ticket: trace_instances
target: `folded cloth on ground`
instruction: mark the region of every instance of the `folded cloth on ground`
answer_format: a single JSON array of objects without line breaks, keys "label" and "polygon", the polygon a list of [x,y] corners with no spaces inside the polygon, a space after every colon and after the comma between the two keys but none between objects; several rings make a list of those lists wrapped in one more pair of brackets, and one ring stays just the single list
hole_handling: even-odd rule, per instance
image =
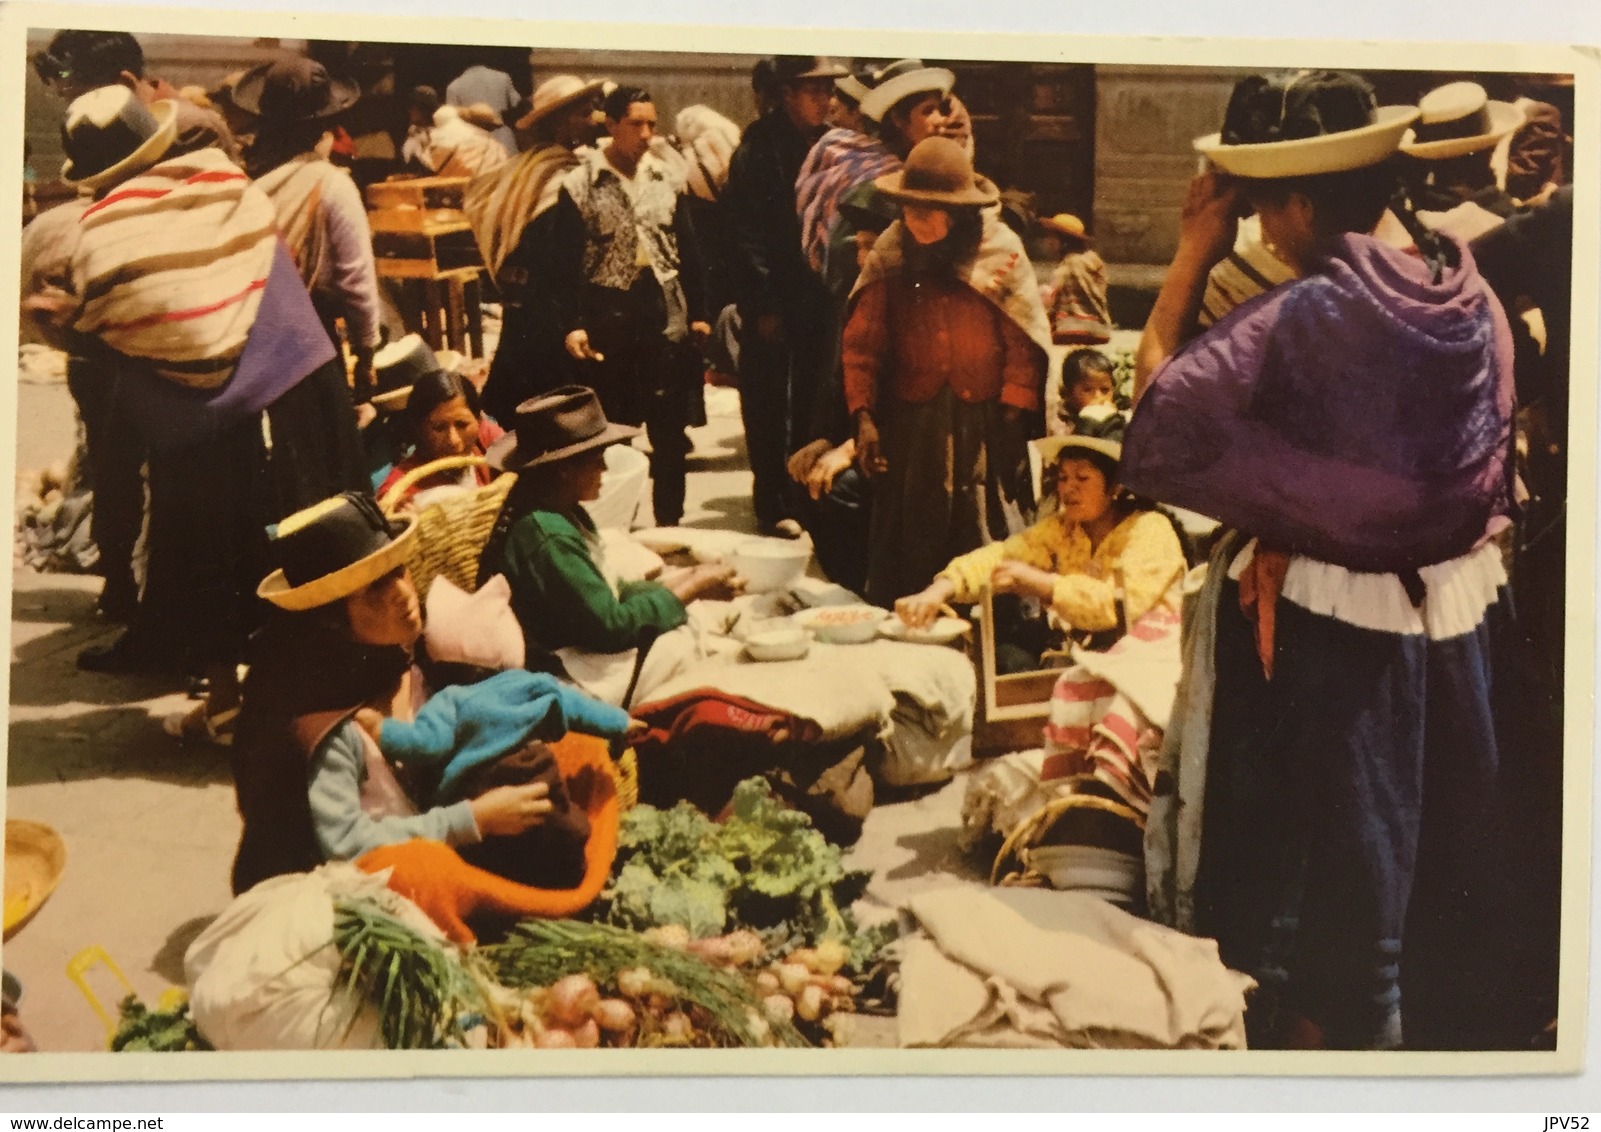
[{"label": "folded cloth on ground", "polygon": [[[993,1046],[1043,1044],[1080,1048],[1245,1048],[1245,994],[1256,985],[1249,977],[1222,966],[1213,940],[1191,937],[1139,919],[1100,900],[1074,892],[956,886],[914,896],[907,906],[945,962],[924,954],[903,965],[899,1012],[901,1046]],[[1032,1008],[1048,1007],[1049,1018]]]},{"label": "folded cloth on ground", "polygon": [[993,836],[1004,839],[1056,796],[1056,790],[1065,787],[1060,782],[1054,790],[1050,783],[1042,782],[1041,771],[1046,756],[1044,750],[1035,749],[1007,754],[988,760],[968,778],[962,804],[961,826],[957,839],[965,850],[974,849]]},{"label": "folded cloth on ground", "polygon": [[972,762],[971,743],[977,689],[975,669],[966,655],[951,649],[888,641],[876,641],[850,654],[862,658],[863,668],[873,671],[890,689],[895,699],[890,731],[884,737],[884,756],[878,771],[886,783],[900,787],[944,782]]},{"label": "folded cloth on ground", "polygon": [[335,992],[343,957],[333,945],[336,901],[350,899],[374,900],[407,926],[433,940],[443,939],[438,928],[417,906],[386,888],[382,877],[374,877],[348,863],[332,863],[308,873],[282,875],[266,880],[236,898],[190,945],[183,960],[192,1018],[203,1037],[218,1050],[319,1049],[366,1049],[383,1047],[376,1012],[366,1003],[352,1014],[344,996]]},{"label": "folded cloth on ground", "polygon": [[415,840],[374,849],[356,863],[366,873],[387,873],[387,885],[419,907],[453,943],[465,945],[476,941],[468,921],[482,918],[506,922],[529,917],[563,918],[576,915],[596,900],[608,879],[616,855],[619,821],[616,773],[605,741],[585,736],[570,735],[549,744],[571,799],[583,808],[591,829],[584,850],[585,865],[582,881],[572,889],[546,890],[519,884],[467,863],[454,849],[439,842]]},{"label": "folded cloth on ground", "polygon": [[[572,648],[562,648],[554,651],[571,680],[591,696],[607,704],[623,706],[639,659],[636,648],[614,653],[598,653]],[[685,624],[659,636],[652,642],[639,674],[631,701],[637,704],[647,697],[654,697],[662,685],[672,681],[705,659],[699,634],[693,624]]]}]

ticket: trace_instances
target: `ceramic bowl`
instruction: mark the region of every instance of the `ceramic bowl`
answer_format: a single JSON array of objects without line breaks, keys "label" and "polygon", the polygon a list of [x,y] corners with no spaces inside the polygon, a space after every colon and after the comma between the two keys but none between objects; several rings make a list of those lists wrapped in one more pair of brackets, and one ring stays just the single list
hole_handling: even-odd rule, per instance
[{"label": "ceramic bowl", "polygon": [[781,661],[798,659],[808,655],[811,639],[810,634],[802,629],[789,626],[781,627],[762,628],[747,636],[745,646],[747,654],[755,661]]},{"label": "ceramic bowl", "polygon": [[881,624],[889,614],[883,609],[863,604],[819,607],[795,614],[795,623],[812,632],[819,640],[834,644],[864,643],[875,638]]},{"label": "ceramic bowl", "polygon": [[812,545],[806,540],[753,539],[740,544],[728,555],[728,562],[746,581],[746,592],[759,593],[785,589],[803,577],[812,555]]}]

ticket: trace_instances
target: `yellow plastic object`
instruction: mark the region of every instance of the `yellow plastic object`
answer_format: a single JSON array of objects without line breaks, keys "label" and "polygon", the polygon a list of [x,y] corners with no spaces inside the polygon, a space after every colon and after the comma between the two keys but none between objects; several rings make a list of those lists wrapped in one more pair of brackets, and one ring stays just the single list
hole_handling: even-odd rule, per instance
[{"label": "yellow plastic object", "polygon": [[39,910],[57,886],[64,871],[66,860],[65,844],[57,832],[46,824],[7,818],[4,866],[4,907],[3,936],[7,941]]},{"label": "yellow plastic object", "polygon": [[123,987],[127,995],[135,995],[135,990],[122,971],[100,945],[92,945],[76,954],[66,965],[66,976],[76,985],[105,1026],[108,1040],[115,1034],[119,1021],[119,1014],[108,1010],[89,985],[88,974],[98,965],[104,966]]}]

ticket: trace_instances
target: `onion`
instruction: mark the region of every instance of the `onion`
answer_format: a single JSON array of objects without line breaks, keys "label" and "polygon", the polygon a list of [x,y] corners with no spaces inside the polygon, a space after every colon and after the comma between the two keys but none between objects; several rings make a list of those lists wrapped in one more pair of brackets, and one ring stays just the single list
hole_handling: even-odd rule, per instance
[{"label": "onion", "polygon": [[821,941],[815,948],[816,964],[812,969],[818,973],[828,975],[837,974],[845,965],[849,957],[847,949],[842,942],[836,939]]},{"label": "onion", "polygon": [[578,1044],[573,1033],[569,1030],[558,1028],[549,1028],[535,1038],[533,1047],[543,1049],[568,1049],[577,1048]]},{"label": "onion", "polygon": [[642,933],[644,938],[649,942],[676,950],[684,950],[691,942],[690,933],[682,925],[668,924],[651,928]]},{"label": "onion", "polygon": [[552,985],[546,1004],[547,1017],[560,1026],[577,1027],[587,1019],[600,1001],[598,989],[587,974],[574,974],[562,978]]},{"label": "onion", "polygon": [[795,1004],[790,998],[782,994],[772,994],[762,998],[762,1006],[767,1015],[772,1021],[781,1023],[792,1021],[795,1011]]},{"label": "onion", "polygon": [[816,1021],[821,1016],[824,999],[822,989],[814,985],[808,985],[801,992],[796,1001],[796,1013],[805,1021]]},{"label": "onion", "polygon": [[619,999],[602,999],[594,1009],[592,1016],[601,1029],[611,1033],[623,1033],[633,1028],[636,1023],[636,1015],[632,1006],[626,1001]]},{"label": "onion", "polygon": [[791,952],[786,961],[792,964],[798,964],[806,968],[809,973],[818,973],[818,956],[815,950],[808,948],[802,948]]},{"label": "onion", "polygon": [[670,1041],[688,1044],[693,1039],[694,1033],[693,1025],[689,1017],[681,1011],[675,1011],[663,1018],[663,1035]]},{"label": "onion", "polygon": [[732,950],[728,937],[715,937],[707,939],[690,941],[687,945],[687,950],[692,954],[715,966],[732,966]]},{"label": "onion", "polygon": [[734,966],[743,967],[757,963],[765,956],[766,948],[764,942],[756,932],[746,929],[742,929],[727,936],[731,961]]},{"label": "onion", "polygon": [[642,998],[649,993],[653,982],[652,973],[646,967],[635,967],[620,971],[617,976],[617,985],[620,993],[631,998]]},{"label": "onion", "polygon": [[797,963],[785,963],[778,966],[775,972],[784,992],[792,996],[798,995],[808,984],[811,973],[805,966]]},{"label": "onion", "polygon": [[591,1017],[573,1031],[573,1036],[578,1048],[585,1049],[592,1049],[598,1047],[600,1040],[600,1030],[595,1020]]},{"label": "onion", "polygon": [[776,974],[771,971],[762,971],[756,974],[754,981],[757,988],[765,994],[777,993],[780,989],[780,983]]}]

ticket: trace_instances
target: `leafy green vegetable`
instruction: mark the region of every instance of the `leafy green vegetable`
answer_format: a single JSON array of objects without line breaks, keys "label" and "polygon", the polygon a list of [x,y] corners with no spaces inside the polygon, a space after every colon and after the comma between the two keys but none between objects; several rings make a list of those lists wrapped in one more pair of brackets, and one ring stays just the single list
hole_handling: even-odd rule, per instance
[{"label": "leafy green vegetable", "polygon": [[115,1052],[163,1052],[197,1050],[208,1050],[212,1048],[200,1034],[190,1015],[188,1000],[172,1011],[151,1011],[136,995],[129,995],[119,1004],[120,1023],[111,1040],[111,1050]]},{"label": "leafy green vegetable", "polygon": [[844,942],[851,953],[851,969],[861,969],[883,945],[883,932],[860,934],[849,908],[864,893],[871,873],[846,870],[840,849],[826,840],[806,815],[789,808],[774,796],[765,778],[751,778],[735,787],[728,819],[718,824],[686,802],[665,811],[641,805],[624,814],[619,839],[619,867],[596,909],[596,917],[620,927],[639,929],[678,924],[700,939],[739,927],[753,928],[796,947],[831,939]]},{"label": "leafy green vegetable", "polygon": [[474,1017],[484,1008],[483,996],[469,969],[453,952],[429,940],[366,900],[345,900],[335,905],[335,943],[342,957],[340,977],[350,1024],[363,1001],[378,1009],[381,1035],[390,1049],[439,1049],[458,1045],[462,1020]]}]

